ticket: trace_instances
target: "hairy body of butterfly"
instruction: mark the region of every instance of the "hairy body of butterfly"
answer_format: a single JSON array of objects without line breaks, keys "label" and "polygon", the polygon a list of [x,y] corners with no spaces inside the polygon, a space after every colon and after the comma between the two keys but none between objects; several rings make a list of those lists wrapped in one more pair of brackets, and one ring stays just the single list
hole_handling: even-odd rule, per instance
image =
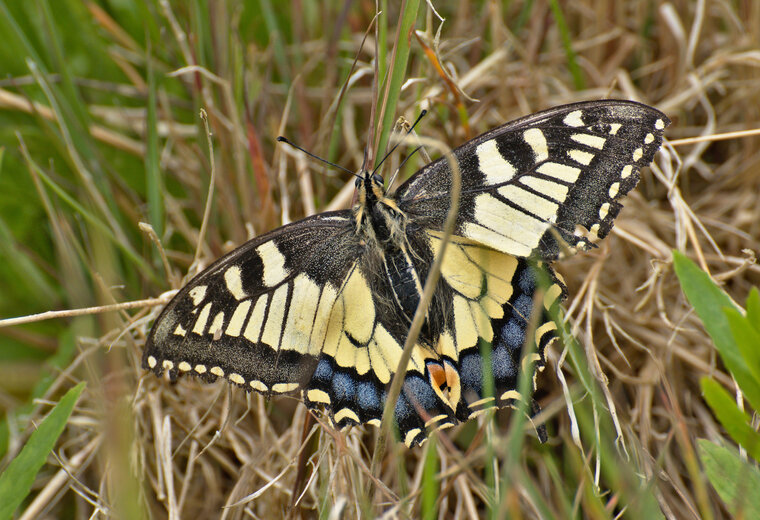
[{"label": "hairy body of butterfly", "polygon": [[[439,159],[422,168],[392,195],[386,194],[381,177],[365,172],[357,182],[358,204],[351,210],[322,213],[282,227],[254,239],[215,262],[186,285],[162,311],[148,338],[142,363],[157,374],[167,371],[172,379],[186,372],[212,381],[220,376],[246,389],[271,394],[300,391],[308,408],[323,408],[338,427],[363,423],[379,424],[386,395],[432,262],[441,245],[442,229],[450,202],[451,171],[447,160]],[[640,167],[648,165],[660,146],[668,118],[651,107],[632,102],[608,100],[564,105],[520,119],[481,135],[453,151],[462,176],[462,190],[454,235],[446,250],[440,278],[404,379],[404,388],[394,408],[401,437],[409,446],[422,442],[431,430],[457,424],[492,406],[507,406],[520,397],[516,390],[525,344],[535,341],[537,367],[543,367],[545,347],[555,339],[555,327],[546,310],[563,300],[567,291],[548,264],[562,254],[591,247],[594,239],[607,236],[622,206],[617,200],[637,185]],[[537,268],[551,281],[540,308],[534,308]],[[532,316],[536,324],[533,338],[526,338]]]}]

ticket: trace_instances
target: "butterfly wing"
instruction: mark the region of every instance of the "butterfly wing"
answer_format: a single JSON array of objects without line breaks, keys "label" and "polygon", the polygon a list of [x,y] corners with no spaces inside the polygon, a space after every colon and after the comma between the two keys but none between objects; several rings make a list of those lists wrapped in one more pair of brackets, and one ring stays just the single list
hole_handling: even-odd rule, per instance
[{"label": "butterfly wing", "polygon": [[[656,109],[631,101],[606,100],[578,103],[557,107],[513,121],[471,140],[453,151],[462,174],[462,193],[455,234],[519,257],[540,257],[547,260],[556,259],[564,249],[587,249],[595,238],[605,238],[622,206],[618,200],[637,185],[640,168],[649,164],[662,142],[663,129],[669,124],[668,118]],[[421,169],[398,189],[396,196],[400,208],[430,229],[440,230],[444,222],[450,195],[451,173],[448,161],[444,156]]]},{"label": "butterfly wing", "polygon": [[[545,349],[557,336],[548,311],[566,297],[566,287],[546,262],[556,259],[563,251],[590,248],[592,239],[607,236],[622,205],[617,201],[637,185],[640,168],[649,164],[661,144],[663,131],[670,120],[656,109],[637,103],[624,101],[598,101],[558,107],[511,122],[478,137],[454,150],[463,185],[455,233],[447,248],[432,315],[439,320],[430,324],[431,342],[436,345],[445,382],[441,385],[458,420],[465,420],[490,406],[506,406],[521,398],[516,389],[525,344],[530,340],[538,347],[533,361],[542,369]],[[441,230],[449,206],[451,173],[448,161],[444,157],[424,167],[398,189],[396,196],[399,207],[415,224],[408,227],[409,241],[414,247],[419,270],[425,271],[419,259],[432,256],[440,247]],[[540,275],[548,281],[542,302],[533,302]],[[527,339],[528,323],[535,319],[535,336]]]}]

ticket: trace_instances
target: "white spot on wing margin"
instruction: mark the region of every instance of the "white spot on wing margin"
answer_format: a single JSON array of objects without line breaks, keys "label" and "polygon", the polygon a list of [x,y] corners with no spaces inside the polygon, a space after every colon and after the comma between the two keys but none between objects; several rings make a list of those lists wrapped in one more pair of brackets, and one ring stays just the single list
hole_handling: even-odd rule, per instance
[{"label": "white spot on wing margin", "polygon": [[563,123],[569,126],[574,127],[579,127],[584,126],[584,122],[582,120],[582,110],[576,110],[567,114],[563,120]]}]

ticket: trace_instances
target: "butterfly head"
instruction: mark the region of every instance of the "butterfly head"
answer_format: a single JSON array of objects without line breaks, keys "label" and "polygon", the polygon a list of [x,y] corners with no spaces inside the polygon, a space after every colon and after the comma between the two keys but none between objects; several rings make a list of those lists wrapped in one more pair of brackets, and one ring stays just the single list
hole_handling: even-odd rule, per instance
[{"label": "butterfly head", "polygon": [[363,173],[357,176],[355,183],[356,188],[358,192],[359,200],[360,204],[371,204],[385,197],[385,192],[384,181],[381,175],[368,171],[364,171]]},{"label": "butterfly head", "polygon": [[402,219],[402,213],[393,198],[387,196],[382,175],[369,171],[364,171],[361,176],[357,176],[356,185],[358,193],[358,202],[354,209],[357,231],[362,231],[372,237],[381,241],[385,241],[398,234],[399,226]]}]

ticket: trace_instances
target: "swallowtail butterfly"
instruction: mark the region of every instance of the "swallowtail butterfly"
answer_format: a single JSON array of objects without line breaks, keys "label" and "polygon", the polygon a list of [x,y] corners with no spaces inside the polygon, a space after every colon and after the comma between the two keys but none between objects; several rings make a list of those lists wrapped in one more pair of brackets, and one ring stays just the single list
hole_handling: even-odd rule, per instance
[{"label": "swallowtail butterfly", "polygon": [[[143,357],[143,367],[172,378],[190,373],[210,382],[221,377],[241,387],[268,395],[299,391],[307,407],[323,409],[337,427],[363,423],[379,425],[384,402],[428,273],[440,244],[450,199],[451,170],[443,157],[422,168],[392,194],[386,193],[381,176],[363,171],[357,181],[358,203],[350,210],[320,213],[254,238],[212,264],[183,287],[160,314],[149,335]],[[454,235],[447,246],[440,279],[405,377],[403,390],[395,406],[395,418],[402,439],[410,446],[421,443],[430,431],[465,421],[488,407],[514,404],[524,344],[535,340],[537,367],[543,367],[545,347],[557,337],[547,310],[567,296],[565,287],[549,264],[567,251],[584,250],[609,233],[622,206],[618,200],[637,185],[640,168],[649,165],[660,146],[668,118],[656,109],[630,101],[604,100],[560,106],[513,121],[473,139],[453,151],[461,172],[462,190]],[[535,269],[542,269],[552,283],[541,305],[534,305],[537,277]],[[533,338],[525,338],[532,315],[537,322]],[[483,366],[482,347],[490,348],[490,366]]]}]

